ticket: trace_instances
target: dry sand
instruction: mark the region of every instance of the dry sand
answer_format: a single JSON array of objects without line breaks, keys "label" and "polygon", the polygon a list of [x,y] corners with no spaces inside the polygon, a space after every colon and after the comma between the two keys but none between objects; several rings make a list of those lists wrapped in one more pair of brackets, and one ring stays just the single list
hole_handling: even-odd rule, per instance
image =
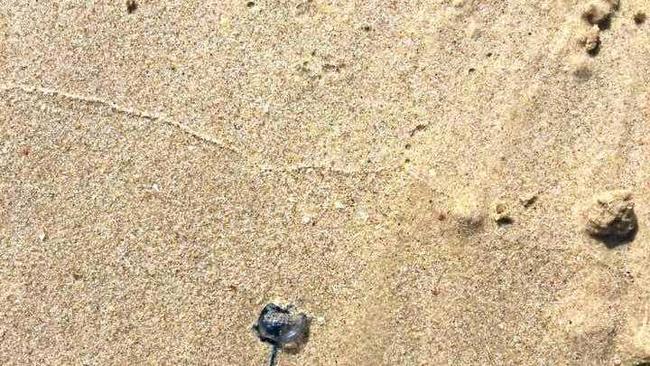
[{"label": "dry sand", "polygon": [[[270,301],[294,304],[313,317],[309,342],[299,354],[280,354],[279,365],[630,365],[650,360],[650,241],[647,228],[650,217],[650,24],[642,15],[650,12],[648,0],[620,0],[620,6],[600,0],[462,0],[322,1],[318,0],[188,1],[137,0],[135,5],[106,0],[0,1],[0,365],[131,365],[148,364],[263,365],[270,351],[250,330],[261,308]],[[585,233],[584,210],[597,195],[616,188],[630,191],[639,226],[635,239],[614,247]]]}]

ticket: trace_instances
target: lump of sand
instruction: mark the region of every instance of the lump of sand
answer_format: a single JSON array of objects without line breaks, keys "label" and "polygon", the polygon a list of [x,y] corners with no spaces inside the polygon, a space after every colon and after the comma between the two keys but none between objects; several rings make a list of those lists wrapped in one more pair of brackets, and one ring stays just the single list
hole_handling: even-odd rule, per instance
[{"label": "lump of sand", "polygon": [[470,231],[475,230],[482,226],[485,220],[485,214],[481,200],[476,193],[470,192],[462,192],[456,196],[456,198],[450,211],[451,215],[462,231]]},{"label": "lump of sand", "polygon": [[636,232],[638,227],[637,220],[634,210],[631,193],[627,190],[606,191],[595,196],[594,201],[584,214],[586,222],[585,227],[585,231],[591,236],[599,239],[608,240],[626,241],[632,238]]},{"label": "lump of sand", "polygon": [[612,0],[595,0],[590,2],[582,13],[582,18],[588,22],[589,24],[596,25],[601,29],[608,28],[608,24],[614,12],[618,6],[618,1]]},{"label": "lump of sand", "polygon": [[580,39],[581,46],[585,49],[587,53],[593,56],[597,54],[600,46],[600,30],[598,26],[594,25],[587,31],[583,35]]},{"label": "lump of sand", "polygon": [[493,204],[492,213],[492,219],[500,226],[507,225],[513,223],[513,220],[510,214],[509,206],[506,202],[502,200],[498,200]]}]

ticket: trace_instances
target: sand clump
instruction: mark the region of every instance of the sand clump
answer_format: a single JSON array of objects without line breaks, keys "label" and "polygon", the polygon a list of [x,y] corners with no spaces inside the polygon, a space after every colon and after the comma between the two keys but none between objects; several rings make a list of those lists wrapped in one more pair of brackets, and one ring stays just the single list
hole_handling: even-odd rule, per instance
[{"label": "sand clump", "polygon": [[538,195],[537,192],[531,192],[533,191],[530,192],[525,192],[519,196],[519,201],[522,205],[522,206],[526,208],[530,207],[536,203],[538,199]]},{"label": "sand clump", "polygon": [[604,192],[595,196],[593,204],[586,210],[584,214],[586,222],[585,227],[585,231],[590,235],[597,238],[628,239],[637,232],[637,220],[634,209],[631,192],[626,190],[618,190]]},{"label": "sand clump", "polygon": [[582,14],[582,18],[588,22],[589,24],[596,25],[602,28],[608,27],[608,23],[613,13],[617,10],[619,5],[617,0],[596,0],[590,2],[586,7]]},{"label": "sand clump", "polygon": [[578,43],[590,56],[596,56],[600,49],[601,43],[600,32],[610,27],[611,18],[619,6],[618,1],[610,0],[596,0],[588,3],[586,7],[582,12],[581,17],[589,28],[582,32],[578,38]]},{"label": "sand clump", "polygon": [[511,210],[509,204],[504,200],[498,200],[493,203],[491,213],[491,217],[493,221],[499,225],[505,225],[510,224],[514,221],[511,215]]},{"label": "sand clump", "polygon": [[600,30],[597,25],[593,25],[590,29],[585,32],[580,38],[579,42],[581,46],[585,49],[587,53],[591,55],[595,55],[598,51],[601,43],[600,38]]},{"label": "sand clump", "polygon": [[473,191],[464,191],[458,194],[457,194],[450,211],[451,215],[457,224],[461,232],[471,232],[480,228],[485,223],[486,213],[483,204],[483,200],[477,192]]}]

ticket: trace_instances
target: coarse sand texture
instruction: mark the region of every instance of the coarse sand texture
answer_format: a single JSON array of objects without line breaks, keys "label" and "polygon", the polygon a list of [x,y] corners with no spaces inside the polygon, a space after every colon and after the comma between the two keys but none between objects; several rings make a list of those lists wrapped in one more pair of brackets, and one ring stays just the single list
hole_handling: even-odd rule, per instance
[{"label": "coarse sand texture", "polygon": [[478,365],[650,365],[650,21],[649,0],[222,0],[218,1],[124,0],[0,0],[0,365]]}]

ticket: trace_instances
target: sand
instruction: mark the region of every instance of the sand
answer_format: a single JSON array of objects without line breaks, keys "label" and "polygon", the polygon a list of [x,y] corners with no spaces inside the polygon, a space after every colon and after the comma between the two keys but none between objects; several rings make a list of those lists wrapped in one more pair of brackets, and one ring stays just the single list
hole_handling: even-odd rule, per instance
[{"label": "sand", "polygon": [[[264,365],[271,349],[250,330],[266,303],[292,304],[312,317],[309,340],[297,354],[280,353],[277,365],[634,365],[650,361],[650,236],[650,25],[648,0],[620,0],[620,4],[588,0],[266,1],[62,1],[0,1],[0,365]],[[595,197],[613,190],[628,190],[639,228],[633,237],[611,243],[586,233],[584,219]]]}]

